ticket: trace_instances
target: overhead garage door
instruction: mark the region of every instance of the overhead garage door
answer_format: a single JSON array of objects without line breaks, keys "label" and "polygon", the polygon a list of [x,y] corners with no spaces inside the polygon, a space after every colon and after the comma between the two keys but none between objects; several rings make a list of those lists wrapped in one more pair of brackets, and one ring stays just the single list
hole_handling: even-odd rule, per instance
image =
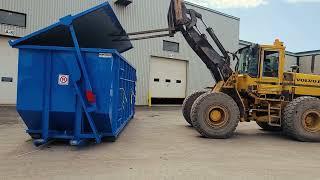
[{"label": "overhead garage door", "polygon": [[164,58],[152,57],[150,64],[150,93],[152,98],[186,98],[187,68],[187,62],[185,61],[169,59]]},{"label": "overhead garage door", "polygon": [[7,104],[5,105],[11,104],[13,104],[12,105],[16,103],[16,93],[17,73],[17,61],[18,53],[17,49],[12,49],[14,48],[9,47],[8,42],[9,38],[4,37],[0,37],[0,105]]}]

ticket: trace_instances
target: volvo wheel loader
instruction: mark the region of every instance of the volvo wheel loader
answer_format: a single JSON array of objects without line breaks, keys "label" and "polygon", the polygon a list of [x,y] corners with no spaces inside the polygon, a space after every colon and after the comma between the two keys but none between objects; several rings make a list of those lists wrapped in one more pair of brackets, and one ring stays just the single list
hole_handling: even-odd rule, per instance
[{"label": "volvo wheel loader", "polygon": [[[203,137],[212,138],[224,139],[232,136],[239,122],[246,122],[255,121],[262,128],[268,131],[282,131],[288,136],[301,141],[320,141],[320,76],[284,71],[285,59],[285,47],[281,41],[276,39],[273,45],[250,45],[239,50],[235,53],[231,53],[226,50],[215,34],[212,28],[206,26],[201,14],[192,9],[187,9],[183,0],[171,0],[168,16],[168,20],[169,28],[151,31],[147,31],[128,34],[133,35],[165,31],[169,31],[169,34],[157,35],[141,38],[134,38],[134,40],[167,36],[171,36],[180,31],[190,46],[208,68],[216,82],[212,89],[195,92],[185,99],[183,106],[183,114],[187,122],[191,124]],[[209,42],[207,35],[201,32],[198,27],[199,22],[203,23],[206,28],[207,33],[221,52],[219,54]],[[234,71],[230,66],[233,59],[238,61]]]}]

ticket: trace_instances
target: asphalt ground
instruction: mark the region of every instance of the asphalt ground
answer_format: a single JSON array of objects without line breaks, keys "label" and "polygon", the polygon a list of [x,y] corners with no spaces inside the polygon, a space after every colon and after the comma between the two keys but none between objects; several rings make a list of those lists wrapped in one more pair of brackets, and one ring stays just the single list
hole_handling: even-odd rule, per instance
[{"label": "asphalt ground", "polygon": [[237,129],[234,137],[226,140],[216,140],[203,138],[183,120],[180,107],[172,107],[138,108],[135,117],[124,130],[116,142],[104,142],[100,144],[92,144],[82,147],[72,147],[66,142],[54,142],[40,148],[34,147],[30,138],[25,132],[25,127],[13,107],[0,107],[0,179],[42,179],[117,179],[121,180],[126,179],[148,180],[159,179],[179,179],[183,180],[190,179],[266,179],[315,180],[320,179],[320,143],[302,143],[287,138],[278,133],[263,132],[255,123],[241,123]]}]

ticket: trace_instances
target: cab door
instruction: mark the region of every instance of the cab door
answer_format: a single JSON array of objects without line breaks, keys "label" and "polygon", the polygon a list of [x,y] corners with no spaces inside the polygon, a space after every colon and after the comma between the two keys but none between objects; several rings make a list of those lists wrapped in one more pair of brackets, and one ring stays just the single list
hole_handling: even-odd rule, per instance
[{"label": "cab door", "polygon": [[282,86],[281,84],[282,80],[283,66],[282,60],[284,56],[283,52],[278,49],[268,48],[263,48],[261,49],[260,64],[260,77],[258,81],[258,90],[259,94],[281,94],[281,90]]}]

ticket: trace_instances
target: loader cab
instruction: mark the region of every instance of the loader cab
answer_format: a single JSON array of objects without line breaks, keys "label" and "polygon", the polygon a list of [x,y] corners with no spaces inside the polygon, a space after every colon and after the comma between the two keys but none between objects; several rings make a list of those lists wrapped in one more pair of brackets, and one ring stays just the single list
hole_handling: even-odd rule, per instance
[{"label": "loader cab", "polygon": [[258,82],[258,90],[260,94],[281,94],[282,92],[282,84],[284,71],[285,57],[285,48],[283,44],[283,43],[276,39],[273,45],[263,45],[261,46],[260,55],[260,70]]},{"label": "loader cab", "polygon": [[284,70],[285,52],[285,48],[283,45],[283,43],[278,40],[276,40],[273,45],[259,45],[255,44],[250,46],[248,46],[239,50],[239,60],[237,68],[238,75],[238,86],[243,90],[252,89],[260,94],[280,94],[282,90],[282,83]]}]

